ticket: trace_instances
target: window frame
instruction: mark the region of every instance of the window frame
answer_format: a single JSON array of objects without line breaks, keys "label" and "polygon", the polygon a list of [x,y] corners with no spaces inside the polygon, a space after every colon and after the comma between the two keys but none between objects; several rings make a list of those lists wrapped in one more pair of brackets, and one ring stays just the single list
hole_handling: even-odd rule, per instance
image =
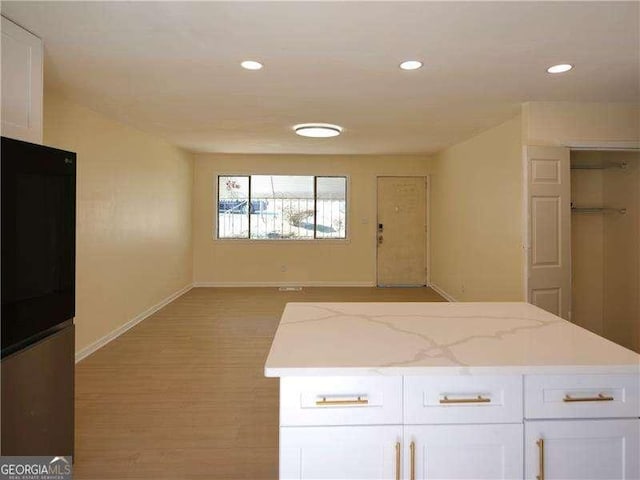
[{"label": "window frame", "polygon": [[[350,195],[350,176],[345,174],[341,175],[334,174],[330,175],[295,174],[273,173],[256,173],[252,174],[242,173],[216,173],[214,176],[214,205],[213,240],[221,242],[246,243],[261,242],[282,243],[291,242],[314,243],[350,243],[350,214],[349,212],[351,200]],[[300,177],[313,177],[314,230],[312,238],[251,238],[251,233],[250,218],[248,224],[249,226],[248,237],[219,237],[219,212],[220,190],[220,177],[248,177],[248,210],[247,215],[250,215],[251,195],[251,176],[277,176]],[[317,178],[343,178],[345,181],[345,235],[343,238],[321,237],[317,237]]]}]

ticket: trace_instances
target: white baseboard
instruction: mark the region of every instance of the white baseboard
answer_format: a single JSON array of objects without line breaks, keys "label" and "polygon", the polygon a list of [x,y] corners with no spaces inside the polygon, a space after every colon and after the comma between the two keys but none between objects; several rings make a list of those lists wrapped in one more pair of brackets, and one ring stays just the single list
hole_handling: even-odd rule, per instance
[{"label": "white baseboard", "polygon": [[214,287],[218,288],[227,287],[272,287],[276,288],[281,287],[374,287],[376,286],[375,282],[343,282],[321,281],[313,281],[291,282],[281,281],[279,282],[195,282],[193,286],[196,287]]},{"label": "white baseboard", "polygon": [[162,308],[187,292],[193,288],[193,284],[189,284],[162,300],[158,303],[144,311],[135,317],[88,346],[75,353],[75,363],[79,362],[121,335]]},{"label": "white baseboard", "polygon": [[438,286],[432,283],[428,286],[431,288],[444,298],[449,302],[457,302],[457,300],[452,296]]}]

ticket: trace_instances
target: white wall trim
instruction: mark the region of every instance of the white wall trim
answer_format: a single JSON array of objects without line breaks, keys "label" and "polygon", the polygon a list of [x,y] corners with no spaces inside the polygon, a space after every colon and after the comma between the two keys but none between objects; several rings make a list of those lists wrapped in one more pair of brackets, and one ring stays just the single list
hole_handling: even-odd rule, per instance
[{"label": "white wall trim", "polygon": [[363,281],[350,281],[346,282],[324,281],[296,281],[288,282],[284,281],[270,282],[248,282],[244,281],[240,282],[230,282],[223,281],[219,282],[195,282],[193,286],[195,288],[208,287],[222,288],[220,287],[374,287],[376,286],[375,282]]},{"label": "white wall trim", "polygon": [[635,151],[640,150],[640,142],[636,141],[608,142],[599,142],[567,142],[565,146],[573,150],[603,151]]},{"label": "white wall trim", "polygon": [[431,288],[436,292],[443,297],[449,302],[457,302],[457,300],[440,287],[432,283],[428,286]]},{"label": "white wall trim", "polygon": [[189,291],[193,288],[193,284],[189,284],[165,298],[158,303],[139,314],[124,324],[118,327],[96,341],[75,353],[75,362],[77,363],[95,352],[133,327],[176,299]]},{"label": "white wall trim", "polygon": [[522,203],[521,236],[522,234],[521,242],[523,254],[521,258],[522,264],[522,297],[525,301],[529,301],[529,262],[530,250],[529,227],[530,218],[529,211],[529,169],[527,145],[523,145],[522,148],[521,178],[522,184],[522,195],[521,199]]}]

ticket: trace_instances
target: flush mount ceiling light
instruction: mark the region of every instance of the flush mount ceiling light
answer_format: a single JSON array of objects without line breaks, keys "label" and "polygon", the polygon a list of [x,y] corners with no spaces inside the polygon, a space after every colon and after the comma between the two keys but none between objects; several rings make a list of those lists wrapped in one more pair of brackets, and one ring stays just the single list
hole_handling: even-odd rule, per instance
[{"label": "flush mount ceiling light", "polygon": [[568,71],[572,69],[574,67],[570,64],[557,64],[559,65],[554,65],[547,68],[547,72],[552,74],[559,73],[563,73]]},{"label": "flush mount ceiling light", "polygon": [[401,69],[406,70],[416,70],[422,67],[423,63],[419,61],[415,60],[410,60],[406,61],[403,61],[399,66]]},{"label": "flush mount ceiling light", "polygon": [[246,60],[241,62],[241,67],[248,70],[259,70],[263,68],[263,64],[259,62],[251,60]]},{"label": "flush mount ceiling light", "polygon": [[293,127],[295,133],[301,136],[317,138],[325,138],[338,136],[343,132],[343,128],[337,125],[318,123],[309,123],[305,124],[298,124]]}]

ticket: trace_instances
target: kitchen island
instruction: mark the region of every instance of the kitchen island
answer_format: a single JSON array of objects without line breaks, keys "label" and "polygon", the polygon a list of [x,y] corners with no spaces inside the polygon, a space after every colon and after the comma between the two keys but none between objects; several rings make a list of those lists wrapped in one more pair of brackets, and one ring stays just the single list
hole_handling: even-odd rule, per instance
[{"label": "kitchen island", "polygon": [[280,479],[464,479],[639,479],[640,396],[640,356],[527,303],[291,303],[285,309],[265,366],[265,376],[280,377]]}]

